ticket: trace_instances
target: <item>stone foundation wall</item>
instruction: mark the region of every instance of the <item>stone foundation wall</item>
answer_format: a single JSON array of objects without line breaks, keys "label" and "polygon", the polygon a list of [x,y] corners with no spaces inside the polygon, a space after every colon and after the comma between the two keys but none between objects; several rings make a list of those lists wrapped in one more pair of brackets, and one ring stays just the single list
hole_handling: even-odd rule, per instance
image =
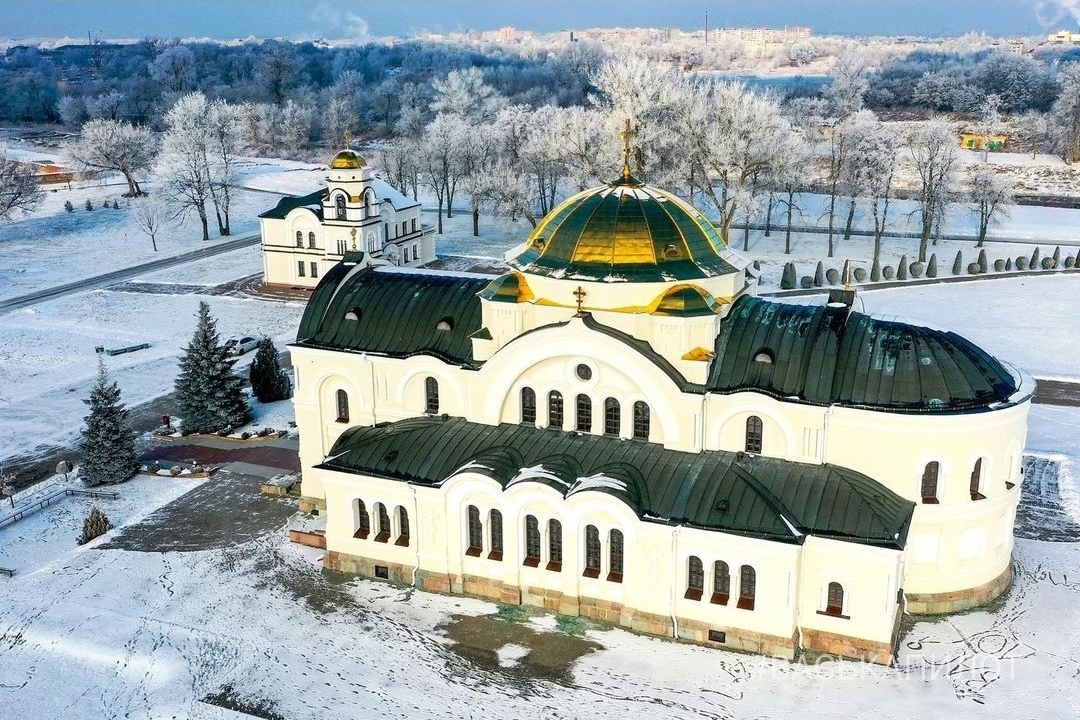
[{"label": "stone foundation wall", "polygon": [[[327,551],[324,555],[323,565],[328,569],[340,571],[377,579],[385,579],[400,585],[412,585],[414,566],[376,560],[335,551]],[[379,573],[379,568],[385,569],[385,573]]]},{"label": "stone foundation wall", "polygon": [[894,649],[892,645],[819,630],[802,629],[802,648],[805,650],[860,660],[883,665],[890,665],[894,656]]},{"label": "stone foundation wall", "polygon": [[307,513],[315,511],[319,514],[325,514],[326,508],[326,502],[325,498],[310,497],[301,495],[298,501],[298,510],[302,513]]},{"label": "stone foundation wall", "polygon": [[325,535],[318,533],[295,530],[289,530],[289,538],[291,542],[299,544],[318,548],[325,549],[326,545]]},{"label": "stone foundation wall", "polygon": [[984,605],[1000,596],[1011,584],[1013,573],[1011,563],[1001,575],[987,583],[973,588],[945,593],[905,594],[905,612],[915,615],[923,615],[946,614],[966,610]]},{"label": "stone foundation wall", "polygon": [[[790,637],[776,636],[733,627],[711,624],[689,619],[679,619],[678,634],[680,639],[700,644],[771,656],[790,660],[794,659],[797,646],[797,638],[795,634]],[[710,640],[710,631],[723,633],[723,640]]]}]

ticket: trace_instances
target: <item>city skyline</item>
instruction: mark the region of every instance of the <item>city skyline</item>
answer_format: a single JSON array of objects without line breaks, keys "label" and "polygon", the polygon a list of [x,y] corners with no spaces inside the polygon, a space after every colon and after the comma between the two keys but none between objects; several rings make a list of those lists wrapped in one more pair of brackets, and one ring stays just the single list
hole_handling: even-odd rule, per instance
[{"label": "city skyline", "polygon": [[681,0],[661,3],[638,0],[593,0],[587,3],[553,0],[543,3],[514,0],[404,0],[376,4],[347,0],[299,1],[295,2],[236,0],[222,2],[169,0],[125,2],[116,0],[8,0],[4,36],[8,39],[92,38],[96,40],[153,38],[205,38],[218,40],[271,37],[293,40],[354,40],[494,30],[506,26],[541,33],[604,27],[672,27],[691,32],[708,28],[809,26],[815,34],[951,36],[977,31],[995,36],[1033,36],[1063,28],[1076,30],[1080,25],[1080,0],[944,0],[877,0],[872,3],[859,0],[759,0],[753,3],[730,0]]}]

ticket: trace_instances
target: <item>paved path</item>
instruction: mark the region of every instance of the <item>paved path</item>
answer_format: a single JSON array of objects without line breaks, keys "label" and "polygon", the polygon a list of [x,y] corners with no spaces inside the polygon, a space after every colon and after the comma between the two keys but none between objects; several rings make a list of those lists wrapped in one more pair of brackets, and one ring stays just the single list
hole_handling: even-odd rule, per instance
[{"label": "paved path", "polygon": [[144,461],[154,459],[187,462],[194,459],[200,464],[209,465],[217,465],[238,462],[292,472],[300,469],[297,451],[297,441],[294,437],[271,442],[253,441],[245,443],[239,442],[221,441],[216,438],[197,439],[190,437],[179,443],[167,442],[155,447],[144,454]]}]

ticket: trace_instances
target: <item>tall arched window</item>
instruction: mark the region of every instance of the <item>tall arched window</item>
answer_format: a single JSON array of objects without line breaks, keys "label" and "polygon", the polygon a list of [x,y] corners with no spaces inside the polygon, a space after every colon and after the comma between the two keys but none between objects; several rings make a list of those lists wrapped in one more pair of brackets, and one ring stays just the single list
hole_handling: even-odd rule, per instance
[{"label": "tall arched window", "polygon": [[346,219],[346,197],[342,194],[338,194],[335,198],[336,219],[341,220]]},{"label": "tall arched window", "polygon": [[395,544],[399,546],[407,547],[410,542],[410,528],[407,510],[402,506],[397,506],[398,534]]},{"label": "tall arched window", "polygon": [[490,550],[488,557],[489,560],[501,561],[503,554],[503,519],[500,511],[494,509],[490,511],[489,520]]},{"label": "tall arched window", "polygon": [[563,555],[562,528],[561,522],[555,519],[550,519],[548,523],[549,560],[546,569],[557,572],[561,570]]},{"label": "tall arched window", "polygon": [[650,433],[650,409],[647,403],[643,401],[635,401],[633,408],[633,438],[648,440]]},{"label": "tall arched window", "polygon": [[754,610],[756,594],[756,572],[750,565],[742,565],[740,571],[740,580],[739,599],[737,607],[741,609]]},{"label": "tall arched window", "polygon": [[466,552],[468,556],[478,557],[482,551],[483,534],[479,511],[476,506],[470,505],[467,509],[467,530],[468,546]]},{"label": "tall arched window", "polygon": [[842,616],[843,612],[844,598],[844,591],[842,585],[837,582],[829,582],[827,589],[826,607],[824,613],[829,615]]},{"label": "tall arched window", "polygon": [[761,454],[762,449],[763,425],[761,419],[757,416],[749,416],[746,421],[745,446],[745,451],[749,453]]},{"label": "tall arched window", "polygon": [[591,416],[591,400],[588,395],[583,394],[579,394],[576,399],[576,430],[580,432],[590,432],[592,423]]},{"label": "tall arched window", "polygon": [[978,458],[975,463],[971,475],[969,488],[971,500],[981,500],[986,498],[981,492],[982,458]]},{"label": "tall arched window", "polygon": [[598,529],[592,525],[587,525],[585,529],[585,569],[583,575],[592,578],[597,578],[600,572],[601,558],[601,547]]},{"label": "tall arched window", "polygon": [[367,539],[370,532],[370,519],[365,504],[361,498],[354,501],[354,525],[356,529],[353,535],[354,538],[361,539]]},{"label": "tall arched window", "polygon": [[604,402],[604,434],[619,436],[621,429],[621,410],[619,402],[613,398],[606,398]]},{"label": "tall arched window", "polygon": [[391,528],[390,519],[387,511],[385,505],[381,503],[377,503],[375,507],[377,520],[377,536],[374,538],[376,542],[387,542],[391,533]]},{"label": "tall arched window", "polygon": [[534,424],[536,420],[536,396],[533,389],[527,387],[522,389],[520,394],[521,410],[521,423],[526,424]]},{"label": "tall arched window", "polygon": [[938,480],[940,467],[938,461],[932,461],[926,464],[921,480],[921,492],[922,502],[926,504],[937,504]]},{"label": "tall arched window", "polygon": [[425,378],[425,413],[432,414],[437,414],[439,411],[439,388],[437,380],[432,377]]},{"label": "tall arched window", "polygon": [[550,391],[548,398],[548,426],[561,429],[564,421],[563,402],[563,396],[557,391]]},{"label": "tall arched window", "polygon": [[303,248],[303,236],[302,231],[297,230],[296,233],[296,247]]},{"label": "tall arched window", "polygon": [[609,569],[607,580],[613,582],[622,582],[624,562],[624,537],[621,531],[617,529],[612,529],[609,534]]},{"label": "tall arched window", "polygon": [[313,249],[316,248],[316,236],[314,232],[309,232],[308,237],[308,247]]},{"label": "tall arched window", "polygon": [[339,388],[336,392],[336,397],[337,415],[336,422],[345,423],[349,422],[349,400],[347,391]]},{"label": "tall arched window", "polygon": [[728,603],[730,592],[730,573],[728,564],[723,561],[715,561],[713,569],[713,591],[710,602],[717,604],[724,605]]},{"label": "tall arched window", "polygon": [[683,598],[693,600],[700,600],[703,594],[704,580],[704,573],[702,561],[696,556],[689,556],[687,566],[687,588]]},{"label": "tall arched window", "polygon": [[539,527],[537,518],[532,515],[527,515],[525,526],[525,554],[524,565],[531,567],[537,567],[539,564],[541,548]]}]

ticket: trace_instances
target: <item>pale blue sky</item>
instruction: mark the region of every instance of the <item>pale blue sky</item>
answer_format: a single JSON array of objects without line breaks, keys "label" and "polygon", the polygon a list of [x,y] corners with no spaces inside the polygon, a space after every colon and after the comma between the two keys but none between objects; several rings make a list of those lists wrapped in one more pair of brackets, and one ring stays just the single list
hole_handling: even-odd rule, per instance
[{"label": "pale blue sky", "polygon": [[590,27],[677,27],[687,30],[702,28],[707,10],[710,25],[764,26],[809,25],[816,33],[930,35],[958,35],[971,30],[994,35],[1031,35],[1062,27],[1076,30],[1080,0],[377,0],[27,0],[2,0],[0,38],[86,37],[89,31],[95,38],[188,37],[232,38],[255,37],[283,37],[289,39],[356,38],[366,30],[371,36],[407,36],[423,31],[444,32],[494,29],[506,25],[545,32]]}]

